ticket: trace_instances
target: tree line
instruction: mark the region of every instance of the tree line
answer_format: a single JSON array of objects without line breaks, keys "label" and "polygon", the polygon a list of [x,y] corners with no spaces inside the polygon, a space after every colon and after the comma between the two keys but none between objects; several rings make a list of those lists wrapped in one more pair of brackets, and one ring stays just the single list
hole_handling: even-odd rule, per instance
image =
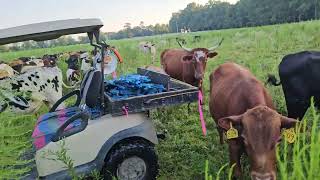
[{"label": "tree line", "polygon": [[149,36],[161,34],[169,33],[169,28],[168,24],[162,24],[156,23],[158,24],[154,25],[145,26],[143,21],[141,21],[139,26],[130,27],[132,26],[130,25],[132,24],[128,23],[125,24],[123,29],[117,32],[111,32],[107,33],[108,38],[111,39],[119,39],[128,38],[145,36]]},{"label": "tree line", "polygon": [[[173,13],[171,18],[168,24],[145,25],[142,20],[138,26],[131,27],[133,26],[129,23],[125,24],[122,30],[115,32],[101,33],[102,40],[113,39],[119,39],[155,35],[169,33],[178,32],[182,29],[189,29],[192,31],[199,31],[221,29],[267,25],[304,21],[314,19],[319,19],[320,15],[320,5],[319,0],[241,0],[234,4],[214,0],[210,0],[204,6],[196,3],[190,3],[183,10]],[[40,42],[27,41],[27,42],[13,44],[9,46],[0,46],[0,52],[12,51],[39,48],[44,48],[68,45],[89,43],[89,39],[85,36],[74,38],[70,36],[66,36],[55,40]]]},{"label": "tree line", "polygon": [[235,5],[225,2],[211,0],[204,5],[193,3],[188,4],[186,8],[173,14],[169,22],[169,28],[170,32],[178,32],[183,28],[189,28],[193,31],[213,30],[218,29],[234,28],[256,26],[277,24],[304,21],[314,19],[319,19],[319,14],[320,6],[318,0],[239,0]]}]

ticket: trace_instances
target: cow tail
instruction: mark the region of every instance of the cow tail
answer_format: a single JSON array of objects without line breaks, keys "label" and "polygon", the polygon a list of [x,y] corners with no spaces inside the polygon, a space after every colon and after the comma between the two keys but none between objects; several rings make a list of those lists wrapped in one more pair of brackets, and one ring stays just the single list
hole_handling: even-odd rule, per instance
[{"label": "cow tail", "polygon": [[274,86],[280,86],[281,85],[281,81],[278,82],[278,81],[275,76],[276,75],[268,74],[268,78],[266,84],[270,84]]}]

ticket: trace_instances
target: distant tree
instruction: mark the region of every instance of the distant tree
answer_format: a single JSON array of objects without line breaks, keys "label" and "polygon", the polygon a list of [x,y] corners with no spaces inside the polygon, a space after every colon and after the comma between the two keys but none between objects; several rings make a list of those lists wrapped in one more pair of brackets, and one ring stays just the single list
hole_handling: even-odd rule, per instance
[{"label": "distant tree", "polygon": [[190,28],[194,31],[208,30],[228,28],[264,25],[281,23],[303,21],[313,19],[318,19],[320,15],[319,15],[318,11],[320,8],[319,0],[267,0],[241,0],[233,5],[229,3],[213,0],[209,0],[204,6],[193,3],[188,4],[186,8],[177,12],[173,13],[169,23],[169,28],[170,32],[175,32],[179,29],[186,27]]},{"label": "distant tree", "polygon": [[125,23],[124,28],[125,29],[131,29],[131,23]]},{"label": "distant tree", "polygon": [[139,25],[141,29],[144,29],[145,28],[144,21],[140,21],[140,24]]},{"label": "distant tree", "polygon": [[78,39],[79,43],[82,44],[90,43],[88,36],[79,36]]}]

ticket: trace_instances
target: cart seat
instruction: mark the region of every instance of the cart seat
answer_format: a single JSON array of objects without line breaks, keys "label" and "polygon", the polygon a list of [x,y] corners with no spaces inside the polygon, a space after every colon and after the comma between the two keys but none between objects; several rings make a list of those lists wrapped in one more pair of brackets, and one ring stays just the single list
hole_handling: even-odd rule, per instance
[{"label": "cart seat", "polygon": [[72,107],[55,111],[51,110],[47,113],[39,117],[37,121],[32,135],[34,147],[36,148],[36,150],[40,149],[50,142],[53,141],[57,141],[64,137],[67,137],[79,132],[83,131],[86,127],[88,123],[88,118],[93,119],[99,117],[101,113],[99,106],[99,94],[102,81],[101,71],[91,70],[86,73],[80,87],[80,90],[77,90],[78,94],[73,92],[69,93],[56,103],[53,107],[57,107],[65,100],[72,96],[68,95],[70,94],[77,95],[78,97],[77,103]]}]

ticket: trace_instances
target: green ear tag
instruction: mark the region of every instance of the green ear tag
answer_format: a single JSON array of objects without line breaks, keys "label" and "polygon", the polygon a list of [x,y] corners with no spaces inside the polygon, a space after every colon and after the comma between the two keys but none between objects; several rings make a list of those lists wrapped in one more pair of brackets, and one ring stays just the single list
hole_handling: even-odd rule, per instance
[{"label": "green ear tag", "polygon": [[284,129],[282,134],[283,134],[284,137],[287,142],[291,144],[292,143],[294,143],[296,138],[296,134],[294,128],[289,128],[291,129]]},{"label": "green ear tag", "polygon": [[238,133],[237,129],[233,128],[231,121],[230,123],[230,128],[226,133],[227,139],[231,139],[238,138]]}]

